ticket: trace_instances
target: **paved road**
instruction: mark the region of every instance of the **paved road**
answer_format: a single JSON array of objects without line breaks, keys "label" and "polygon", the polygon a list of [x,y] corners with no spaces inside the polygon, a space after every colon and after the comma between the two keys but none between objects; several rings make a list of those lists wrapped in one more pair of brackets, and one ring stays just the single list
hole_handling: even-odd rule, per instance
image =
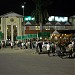
[{"label": "paved road", "polygon": [[23,48],[23,50],[16,48],[14,49],[9,48],[5,49],[1,49],[0,52],[0,75],[75,75],[75,59],[62,59],[56,56],[51,56],[49,58],[47,54],[40,54],[40,55],[38,54],[34,54],[35,50],[24,50]]}]

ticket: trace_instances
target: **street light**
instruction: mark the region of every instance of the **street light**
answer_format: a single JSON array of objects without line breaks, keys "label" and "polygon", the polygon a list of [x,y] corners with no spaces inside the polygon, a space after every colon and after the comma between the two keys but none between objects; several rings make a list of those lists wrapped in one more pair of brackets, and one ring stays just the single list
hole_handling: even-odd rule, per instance
[{"label": "street light", "polygon": [[27,3],[25,1],[22,5],[23,13],[23,18],[24,16],[24,10],[25,6],[23,6]]},{"label": "street light", "polygon": [[23,18],[24,16],[24,5],[22,5],[23,11]]},{"label": "street light", "polygon": [[[21,6],[23,10],[23,26],[24,24],[24,10],[25,6],[23,6],[27,3],[25,1],[22,6]],[[24,32],[24,27],[21,29],[23,29],[22,34],[23,36]]]}]

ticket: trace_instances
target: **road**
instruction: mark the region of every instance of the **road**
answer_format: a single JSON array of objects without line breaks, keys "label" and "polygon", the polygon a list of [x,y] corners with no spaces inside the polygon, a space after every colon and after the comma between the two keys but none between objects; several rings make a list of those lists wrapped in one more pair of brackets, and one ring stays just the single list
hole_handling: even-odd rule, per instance
[{"label": "road", "polygon": [[51,54],[50,58],[47,54],[39,54],[41,55],[33,53],[36,51],[34,50],[32,50],[28,49],[30,50],[18,49],[14,49],[8,48],[6,49],[1,49],[0,52],[0,75],[75,75],[75,59],[71,59],[67,58],[68,59],[62,59],[57,56],[52,56]]}]

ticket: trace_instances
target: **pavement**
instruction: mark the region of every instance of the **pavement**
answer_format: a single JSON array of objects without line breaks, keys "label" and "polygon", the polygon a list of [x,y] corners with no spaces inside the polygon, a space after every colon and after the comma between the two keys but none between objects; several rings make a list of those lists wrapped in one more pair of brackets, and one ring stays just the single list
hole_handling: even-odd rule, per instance
[{"label": "pavement", "polygon": [[57,56],[52,56],[51,54],[50,58],[47,54],[40,54],[40,55],[36,53],[35,54],[35,49],[21,49],[17,47],[12,49],[10,47],[8,48],[2,48],[0,51],[0,75],[75,75],[75,59],[67,59],[69,58],[62,59]]},{"label": "pavement", "polygon": [[35,49],[21,49],[18,47],[16,47],[12,49],[9,47],[7,48],[2,48],[0,49],[0,53],[23,53],[27,54],[27,53],[31,54],[35,53]]}]

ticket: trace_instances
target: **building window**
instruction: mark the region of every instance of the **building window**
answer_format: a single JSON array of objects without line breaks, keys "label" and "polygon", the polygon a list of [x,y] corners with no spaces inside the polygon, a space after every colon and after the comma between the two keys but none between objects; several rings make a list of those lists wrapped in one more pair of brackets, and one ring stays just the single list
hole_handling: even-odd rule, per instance
[{"label": "building window", "polygon": [[40,26],[35,26],[35,30],[40,30]]},{"label": "building window", "polygon": [[14,19],[12,18],[9,20],[12,22],[14,22]]},{"label": "building window", "polygon": [[50,30],[50,26],[45,26],[44,29],[46,30]]}]

